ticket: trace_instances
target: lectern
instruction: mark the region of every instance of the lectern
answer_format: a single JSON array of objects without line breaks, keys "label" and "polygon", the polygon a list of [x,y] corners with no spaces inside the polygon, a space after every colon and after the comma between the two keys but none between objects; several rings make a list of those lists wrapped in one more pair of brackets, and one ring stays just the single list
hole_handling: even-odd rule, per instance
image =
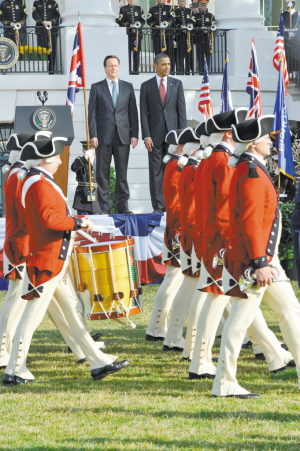
[{"label": "lectern", "polygon": [[57,105],[53,106],[43,105],[45,106],[17,106],[15,114],[15,125],[14,129],[15,133],[46,131],[52,132],[52,137],[66,137],[68,140],[65,148],[61,156],[62,163],[54,176],[55,181],[63,191],[64,195],[67,196],[69,160],[70,146],[74,139],[74,130],[70,106]]}]

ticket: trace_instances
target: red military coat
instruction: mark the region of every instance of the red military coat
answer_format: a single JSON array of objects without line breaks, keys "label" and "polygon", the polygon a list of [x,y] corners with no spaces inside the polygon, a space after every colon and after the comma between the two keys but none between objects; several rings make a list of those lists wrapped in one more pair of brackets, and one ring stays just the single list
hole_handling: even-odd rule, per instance
[{"label": "red military coat", "polygon": [[[244,154],[240,159],[232,179],[229,198],[230,222],[230,229],[229,233],[230,237],[226,259],[226,266],[229,272],[237,282],[246,269],[251,266],[254,270],[268,265],[274,255],[277,240],[279,231],[279,214],[277,194],[276,189],[264,164],[250,155]],[[226,294],[243,298],[247,298],[246,294],[240,291],[239,286],[237,285]],[[255,167],[258,177],[253,177],[253,170],[255,173]]]},{"label": "red military coat", "polygon": [[[179,184],[180,214],[180,222],[181,228],[180,243],[183,251],[186,256],[191,257],[192,253],[193,244],[195,228],[195,208],[194,185],[194,181],[195,169],[198,163],[197,159],[190,158],[188,164],[183,169],[181,173]],[[181,257],[182,272],[186,275],[194,277],[199,277],[198,273],[193,274],[191,263],[191,258],[188,258],[186,264],[184,265]],[[185,265],[188,268],[184,269]]]},{"label": "red military coat", "polygon": [[23,297],[29,300],[39,296],[38,291],[42,292],[42,284],[58,275],[61,271],[67,258],[69,248],[71,241],[71,231],[81,229],[81,219],[68,216],[68,210],[66,201],[61,190],[56,184],[51,176],[33,167],[24,183],[22,193],[22,202],[25,209],[25,221],[29,236],[29,254],[27,264],[27,272],[29,280],[28,291]]},{"label": "red military coat", "polygon": [[29,237],[26,228],[20,223],[20,219],[23,208],[21,201],[21,194],[23,182],[18,180],[17,175],[18,172],[23,163],[18,161],[13,164],[5,179],[4,188],[5,203],[6,225],[6,229],[4,245],[4,278],[8,280],[22,279],[25,273],[26,261],[29,251]]},{"label": "red military coat", "polygon": [[173,155],[166,167],[163,182],[163,188],[166,210],[166,227],[164,237],[164,243],[163,256],[162,260],[164,264],[176,267],[180,267],[180,263],[176,257],[178,255],[178,251],[174,248],[175,236],[180,233],[180,213],[179,190],[179,181],[181,174],[178,165],[178,160],[181,155]]},{"label": "red military coat", "polygon": [[210,158],[204,161],[204,166],[201,175],[201,185],[202,211],[202,229],[203,233],[202,250],[202,254],[203,262],[208,272],[216,283],[213,283],[200,290],[202,291],[217,294],[223,294],[217,283],[218,280],[221,287],[222,285],[222,275],[223,265],[219,265],[213,266],[216,256],[219,256],[219,251],[225,248],[228,242],[229,236],[230,213],[229,210],[229,192],[231,180],[234,172],[228,165],[228,161],[232,153],[225,145],[219,144],[214,150]]}]

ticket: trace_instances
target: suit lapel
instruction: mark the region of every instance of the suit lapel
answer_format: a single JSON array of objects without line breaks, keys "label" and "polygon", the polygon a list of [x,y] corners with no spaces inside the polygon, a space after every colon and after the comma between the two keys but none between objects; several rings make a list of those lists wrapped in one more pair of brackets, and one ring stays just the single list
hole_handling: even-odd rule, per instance
[{"label": "suit lapel", "polygon": [[107,96],[113,108],[115,109],[112,99],[112,97],[108,87],[106,79],[101,82],[101,86],[103,90]]},{"label": "suit lapel", "polygon": [[169,100],[172,96],[173,92],[173,79],[169,77],[167,79],[167,89],[165,105],[167,105],[167,104]]},{"label": "suit lapel", "polygon": [[151,82],[151,86],[153,91],[161,106],[163,107],[163,106],[160,94],[158,88],[156,76],[150,80]]}]

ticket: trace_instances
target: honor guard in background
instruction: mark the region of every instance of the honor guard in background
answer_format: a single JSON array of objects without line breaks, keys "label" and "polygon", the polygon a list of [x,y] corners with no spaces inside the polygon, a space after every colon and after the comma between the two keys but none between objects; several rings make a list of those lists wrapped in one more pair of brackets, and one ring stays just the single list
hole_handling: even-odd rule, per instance
[{"label": "honor guard in background", "polygon": [[177,45],[177,75],[184,74],[188,75],[190,74],[192,58],[192,39],[191,34],[189,28],[193,28],[195,24],[195,19],[193,13],[191,9],[185,7],[186,3],[186,0],[178,0],[178,7],[175,11],[175,18],[174,27],[179,29],[181,31],[175,34]]},{"label": "honor guard in background", "polygon": [[208,2],[207,0],[201,0],[199,3],[199,11],[195,13],[195,29],[198,31],[195,34],[196,52],[198,64],[198,69],[200,74],[203,74],[204,70],[204,54],[206,58],[209,70],[211,68],[209,67],[211,51],[213,43],[213,34],[211,30],[211,27],[215,28],[216,26],[214,15],[208,12],[207,6]]},{"label": "honor guard in background", "polygon": [[16,37],[16,30],[14,29],[14,25],[19,25],[24,26],[28,15],[26,7],[24,0],[3,0],[0,6],[0,21],[5,27],[11,26],[11,28],[4,31],[4,36],[18,43]]},{"label": "honor guard in background", "polygon": [[287,10],[283,13],[285,37],[294,38],[295,34],[297,31],[299,27],[300,23],[300,14],[295,9],[295,1],[291,1],[287,0]]},{"label": "honor guard in background", "polygon": [[57,40],[57,34],[58,30],[57,27],[60,23],[60,14],[59,7],[56,1],[52,0],[35,0],[33,4],[32,16],[36,23],[36,27],[40,27],[36,29],[37,36],[37,40],[38,46],[42,47],[47,49],[48,53],[49,73],[54,73],[55,65],[56,54]]},{"label": "honor guard in background", "polygon": [[278,170],[278,155],[274,155],[272,156],[274,167],[275,165],[275,173],[273,177],[273,182],[277,189],[278,191],[278,182],[280,176],[280,197],[279,201],[283,203],[293,202],[295,198],[296,194],[296,190],[295,181]]},{"label": "honor guard in background", "polygon": [[169,56],[171,65],[171,74],[174,73],[174,59],[173,36],[173,32],[167,29],[174,27],[175,16],[175,12],[171,6],[165,4],[165,0],[157,0],[157,5],[150,8],[147,17],[147,24],[153,29],[152,36],[153,41],[154,53],[156,55],[161,53],[165,53]]},{"label": "honor guard in background", "polygon": [[128,0],[128,5],[120,7],[119,17],[115,20],[119,25],[120,27],[124,27],[131,28],[131,30],[128,30],[129,41],[130,61],[131,61],[130,68],[135,74],[139,74],[139,62],[141,47],[142,33],[139,32],[139,28],[143,27],[146,21],[144,13],[142,7],[135,5],[135,0]]},{"label": "honor guard in background", "polygon": [[[91,148],[87,150],[87,141],[81,141],[84,155],[76,158],[71,166],[71,170],[76,173],[76,180],[78,183],[76,190],[73,204],[73,208],[77,210],[77,215],[88,215],[99,214],[101,211],[97,197],[97,184],[95,170],[96,165],[95,158],[95,149]],[[90,193],[90,180],[92,183],[92,193]],[[90,197],[95,196],[94,200]],[[90,161],[90,168],[89,165],[89,159]]]}]

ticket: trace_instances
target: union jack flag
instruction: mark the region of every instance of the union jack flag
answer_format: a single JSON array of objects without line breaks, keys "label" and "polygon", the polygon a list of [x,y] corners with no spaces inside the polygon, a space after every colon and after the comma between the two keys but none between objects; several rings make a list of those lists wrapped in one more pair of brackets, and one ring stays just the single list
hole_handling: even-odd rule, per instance
[{"label": "union jack flag", "polygon": [[71,106],[72,116],[73,118],[73,112],[76,94],[79,90],[80,87],[85,87],[86,83],[85,73],[84,50],[83,46],[82,31],[81,23],[79,21],[75,36],[70,71],[68,88],[66,104]]},{"label": "union jack flag", "polygon": [[203,113],[204,119],[205,120],[209,117],[213,117],[213,109],[209,80],[208,67],[207,62],[205,56],[204,59],[204,74],[201,87],[199,100],[198,107],[199,111]]},{"label": "union jack flag", "polygon": [[279,62],[281,58],[283,61],[283,74],[285,89],[285,95],[286,97],[288,93],[287,91],[287,87],[289,83],[289,77],[287,67],[285,50],[284,45],[284,25],[283,14],[282,12],[280,19],[276,41],[275,46],[273,60],[273,65],[278,72],[279,70],[280,62]]},{"label": "union jack flag", "polygon": [[247,85],[246,91],[250,96],[250,105],[246,120],[247,119],[260,117],[262,114],[261,97],[259,80],[259,76],[257,59],[254,39],[253,37],[252,42],[251,59],[250,64]]}]

